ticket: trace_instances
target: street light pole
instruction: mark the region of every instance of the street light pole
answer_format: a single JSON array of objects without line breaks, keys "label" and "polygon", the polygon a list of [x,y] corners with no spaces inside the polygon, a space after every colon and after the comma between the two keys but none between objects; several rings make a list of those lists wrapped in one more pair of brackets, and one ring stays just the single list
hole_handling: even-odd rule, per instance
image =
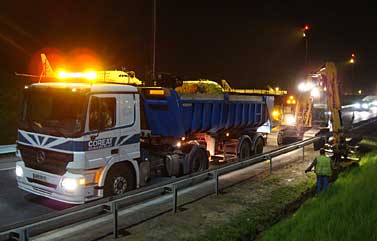
[{"label": "street light pole", "polygon": [[307,67],[309,63],[309,25],[305,25],[303,31],[303,36],[305,39],[305,63]]},{"label": "street light pole", "polygon": [[154,0],[153,3],[153,48],[152,65],[152,81],[155,81],[155,73],[156,55],[156,0]]},{"label": "street light pole", "polygon": [[356,54],[352,53],[349,62],[351,65],[351,72],[352,70],[351,77],[351,91],[352,95],[354,93],[354,89],[355,75],[354,64],[355,66],[355,55]]},{"label": "street light pole", "polygon": [[305,40],[305,63],[307,67],[309,63],[309,25],[305,25],[303,29],[303,37]]}]

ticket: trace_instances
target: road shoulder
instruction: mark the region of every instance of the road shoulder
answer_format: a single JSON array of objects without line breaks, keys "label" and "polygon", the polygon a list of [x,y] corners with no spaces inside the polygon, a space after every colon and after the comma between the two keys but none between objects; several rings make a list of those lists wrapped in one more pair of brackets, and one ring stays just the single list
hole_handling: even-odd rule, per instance
[{"label": "road shoulder", "polygon": [[[132,227],[128,227],[126,231],[120,232],[123,236],[118,240],[235,240],[241,237],[250,240],[274,223],[281,219],[285,214],[293,211],[286,209],[297,208],[295,203],[303,197],[308,196],[308,190],[312,189],[314,185],[314,174],[304,174],[303,170],[309,165],[309,161],[302,161],[299,157],[297,160],[273,170],[273,175],[268,175],[267,170],[262,174],[233,186],[226,188],[220,196],[213,195],[195,202],[181,206],[180,210],[177,214],[167,213]],[[113,240],[111,235],[100,240]]]}]

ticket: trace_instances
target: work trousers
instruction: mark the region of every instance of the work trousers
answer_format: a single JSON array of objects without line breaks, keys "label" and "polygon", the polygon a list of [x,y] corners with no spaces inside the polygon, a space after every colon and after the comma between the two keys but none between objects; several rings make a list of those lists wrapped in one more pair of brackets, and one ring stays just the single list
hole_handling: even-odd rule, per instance
[{"label": "work trousers", "polygon": [[318,195],[321,191],[322,190],[327,190],[328,186],[329,178],[330,177],[326,176],[317,175],[317,187],[316,191]]}]

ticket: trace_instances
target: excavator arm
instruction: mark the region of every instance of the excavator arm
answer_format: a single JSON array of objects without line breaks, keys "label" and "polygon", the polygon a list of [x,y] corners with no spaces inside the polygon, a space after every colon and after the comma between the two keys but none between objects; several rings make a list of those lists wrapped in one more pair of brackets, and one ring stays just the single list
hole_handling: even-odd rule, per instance
[{"label": "excavator arm", "polygon": [[340,89],[339,83],[337,77],[337,71],[334,63],[328,62],[321,68],[320,72],[324,85],[324,89],[327,94],[327,104],[330,114],[331,112],[330,120],[332,124],[333,134],[334,140],[335,138],[335,143],[339,143],[341,139],[343,134],[343,130],[341,112]]},{"label": "excavator arm", "polygon": [[351,162],[360,160],[360,155],[358,151],[358,146],[350,146],[344,134],[342,118],[341,111],[340,87],[339,82],[337,78],[337,71],[334,63],[328,62],[321,69],[319,73],[323,82],[324,90],[327,94],[327,105],[330,112],[331,113],[330,120],[332,124],[332,131],[333,141],[330,145],[333,153],[334,151],[335,164],[337,165],[341,160],[346,161],[351,161]]}]

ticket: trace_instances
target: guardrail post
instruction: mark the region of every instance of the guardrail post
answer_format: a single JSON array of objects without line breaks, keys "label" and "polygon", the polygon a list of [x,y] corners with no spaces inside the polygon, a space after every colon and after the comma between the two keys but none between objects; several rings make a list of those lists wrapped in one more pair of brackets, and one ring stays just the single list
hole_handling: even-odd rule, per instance
[{"label": "guardrail post", "polygon": [[219,177],[217,172],[214,173],[215,177],[214,175],[215,181],[215,193],[217,197],[219,193]]},{"label": "guardrail post", "polygon": [[[25,229],[17,230],[16,232],[12,233],[15,234],[18,236],[17,239],[17,240],[22,241],[28,241],[29,239],[28,231],[27,228],[23,228]],[[13,238],[16,238],[14,237],[13,236],[11,232],[11,234],[10,239],[13,240]]]},{"label": "guardrail post", "polygon": [[113,215],[113,236],[115,239],[118,238],[118,209],[116,201],[115,203],[114,201],[111,205],[111,207]]},{"label": "guardrail post", "polygon": [[272,173],[272,157],[269,157],[269,161],[270,159],[269,164],[269,175],[273,174]]},{"label": "guardrail post", "polygon": [[305,155],[305,145],[303,145],[302,148],[302,161],[304,161]]},{"label": "guardrail post", "polygon": [[215,191],[215,195],[218,196],[220,190],[219,189],[219,176],[217,172],[215,171],[213,172],[208,173],[208,174],[211,179],[215,179],[214,187]]},{"label": "guardrail post", "polygon": [[178,194],[176,185],[174,183],[173,188],[173,212],[176,213],[177,211],[177,201],[178,195],[176,194]]}]

